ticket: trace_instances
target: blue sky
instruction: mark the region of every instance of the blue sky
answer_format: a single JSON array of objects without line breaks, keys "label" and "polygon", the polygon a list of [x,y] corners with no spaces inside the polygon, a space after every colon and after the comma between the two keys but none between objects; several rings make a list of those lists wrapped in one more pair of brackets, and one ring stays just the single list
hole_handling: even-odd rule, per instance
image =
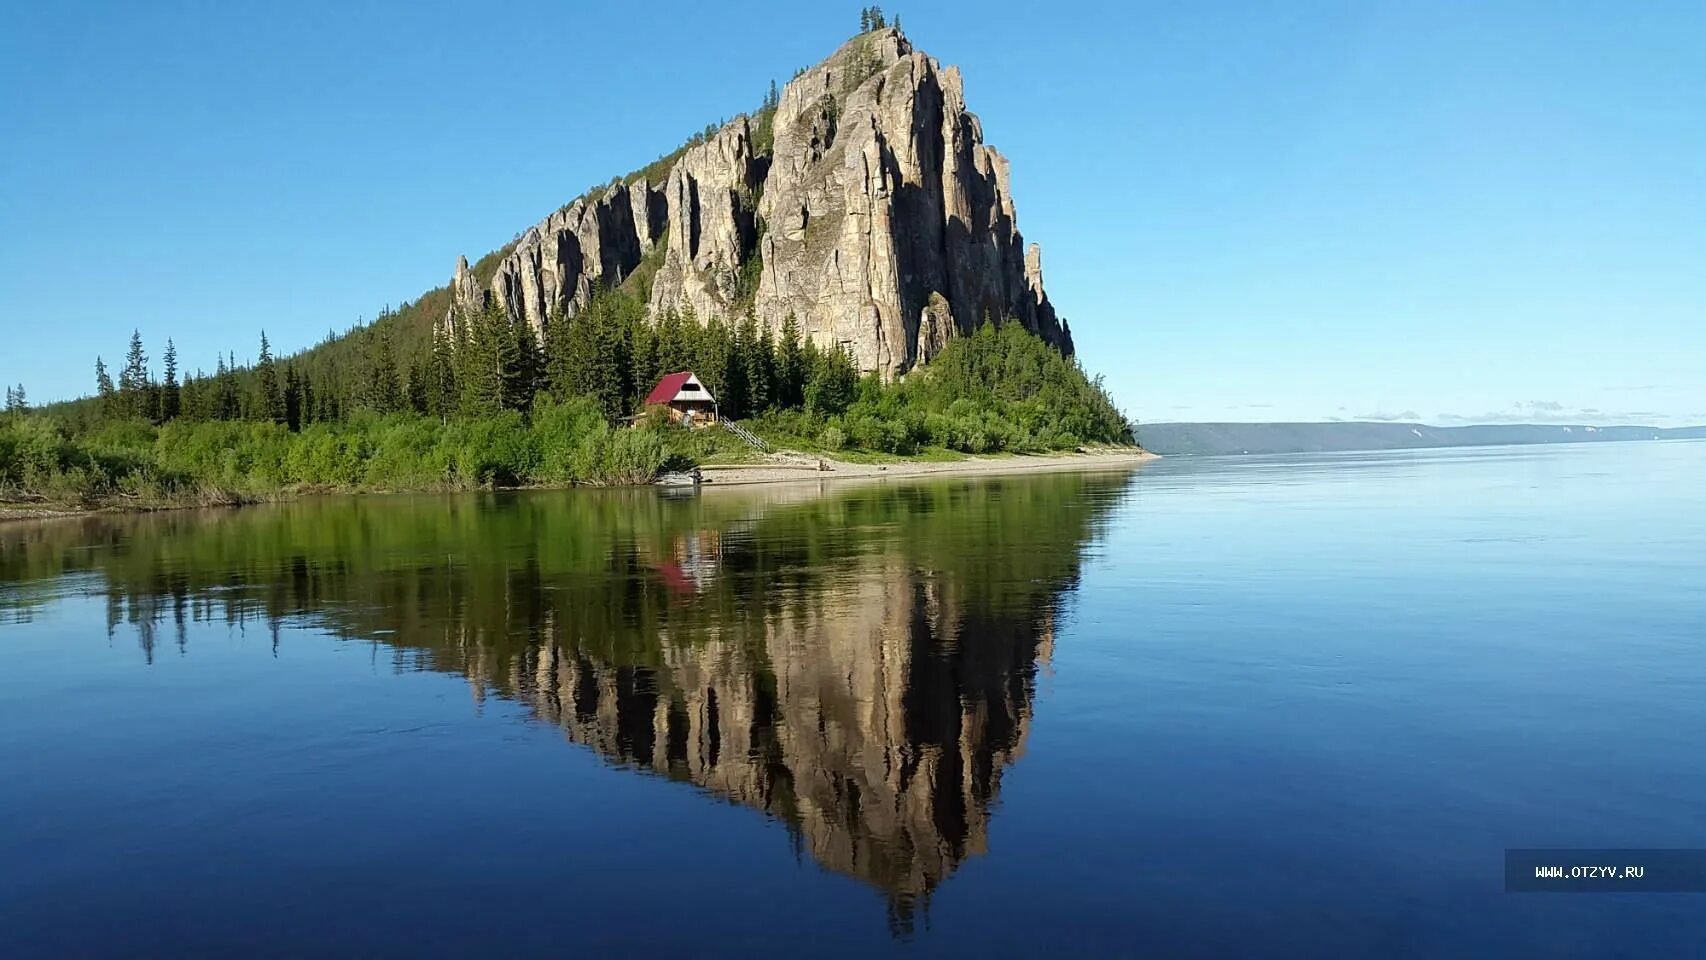
[{"label": "blue sky", "polygon": [[[1706,3],[1680,2],[1013,3],[908,3],[892,8],[918,47],[961,68],[988,140],[1012,158],[1021,229],[1043,245],[1047,289],[1072,326],[1086,368],[1104,374],[1120,405],[1140,420],[1399,418],[1441,423],[1502,421],[1706,422]],[[644,164],[700,126],[756,104],[768,83],[820,58],[856,29],[858,4],[529,4],[484,10],[468,3],[161,3],[8,4],[0,62],[0,382],[23,382],[36,402],[88,391],[95,354],[115,362],[135,326],[156,358],[171,335],[186,367],[212,368],[218,350],[252,357],[261,328],[286,353],[446,281],[460,252],[475,259],[592,184]]]}]

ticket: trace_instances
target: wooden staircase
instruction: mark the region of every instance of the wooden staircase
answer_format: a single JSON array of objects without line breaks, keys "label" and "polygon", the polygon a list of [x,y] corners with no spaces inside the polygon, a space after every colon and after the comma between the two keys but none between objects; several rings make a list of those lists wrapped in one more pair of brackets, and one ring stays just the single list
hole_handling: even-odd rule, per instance
[{"label": "wooden staircase", "polygon": [[720,420],[721,425],[728,431],[748,445],[761,452],[769,452],[770,448],[765,442],[733,420]]}]

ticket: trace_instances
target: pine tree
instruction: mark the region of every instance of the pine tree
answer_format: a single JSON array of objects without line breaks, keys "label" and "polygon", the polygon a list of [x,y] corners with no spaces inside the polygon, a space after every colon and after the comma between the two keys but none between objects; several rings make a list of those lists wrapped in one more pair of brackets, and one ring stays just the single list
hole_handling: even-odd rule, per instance
[{"label": "pine tree", "polygon": [[452,338],[448,330],[435,329],[432,346],[432,378],[428,392],[428,413],[443,420],[453,414],[457,404],[457,391],[455,373],[455,358]]},{"label": "pine tree", "polygon": [[775,380],[775,350],[769,329],[765,327],[759,329],[753,348],[749,354],[748,385],[753,415],[763,414],[774,406],[776,393]]},{"label": "pine tree", "polygon": [[764,376],[764,361],[759,355],[760,345],[754,313],[749,310],[734,332],[728,379],[740,416],[749,417],[757,414],[762,408],[762,395],[766,388],[758,380]]},{"label": "pine tree", "polygon": [[403,386],[403,394],[406,407],[409,411],[418,415],[425,415],[428,411],[428,393],[431,376],[431,362],[430,351],[416,352],[409,362]]},{"label": "pine tree", "polygon": [[504,382],[504,405],[507,409],[528,410],[541,381],[540,348],[530,325],[524,317],[511,323],[508,332],[509,347],[501,364]]},{"label": "pine tree", "polygon": [[316,422],[318,398],[321,392],[318,388],[310,372],[305,372],[302,376],[300,384],[299,419],[300,427],[306,427]]},{"label": "pine tree", "polygon": [[384,330],[370,330],[365,336],[362,350],[359,381],[355,386],[355,395],[360,405],[382,414],[397,412],[403,406],[403,394],[396,363],[388,335]]},{"label": "pine tree", "polygon": [[160,392],[159,417],[162,422],[172,420],[178,417],[181,411],[181,390],[178,377],[177,359],[174,342],[169,338],[163,358],[164,377]]},{"label": "pine tree", "polygon": [[658,361],[658,325],[641,322],[635,325],[631,332],[629,371],[631,383],[638,395],[636,399],[643,397],[662,375]]},{"label": "pine tree", "polygon": [[740,411],[736,386],[730,382],[729,375],[733,343],[727,326],[719,319],[714,318],[702,327],[690,325],[691,321],[685,321],[683,327],[691,332],[690,342],[693,348],[693,360],[683,368],[693,370],[729,415],[739,417]]},{"label": "pine tree", "polygon": [[134,418],[145,418],[150,412],[147,405],[147,389],[149,382],[147,359],[139,331],[133,330],[125,365],[121,372],[119,384],[120,407],[124,416]]},{"label": "pine tree", "polygon": [[287,363],[283,380],[283,402],[284,420],[288,428],[294,432],[302,429],[304,416],[303,389],[304,381],[295,363]]},{"label": "pine tree", "polygon": [[804,399],[804,384],[807,372],[798,323],[794,315],[790,312],[784,320],[781,338],[776,348],[776,404],[786,410],[802,407]]},{"label": "pine tree", "polygon": [[241,405],[234,368],[234,356],[229,364],[225,355],[221,354],[214,379],[212,412],[214,419],[227,421],[239,419],[241,412]]},{"label": "pine tree", "polygon": [[286,420],[283,396],[277,370],[264,329],[261,334],[259,355],[256,367],[256,396],[252,412],[253,418],[267,422],[282,423]]},{"label": "pine tree", "polygon": [[117,415],[114,385],[102,358],[98,356],[96,361],[95,370],[98,404],[100,412],[103,417],[111,418]]},{"label": "pine tree", "polygon": [[805,399],[807,410],[817,415],[841,414],[852,403],[858,388],[858,371],[847,351],[839,345],[830,351],[816,351],[805,390]]},{"label": "pine tree", "polygon": [[865,7],[861,9],[860,32],[861,34],[869,32],[872,28],[871,7]]},{"label": "pine tree", "polygon": [[506,335],[509,320],[503,309],[494,305],[465,324],[467,331],[458,347],[456,379],[459,387],[461,413],[470,416],[483,416],[495,413],[503,408],[502,344],[506,341],[513,345],[513,338]]},{"label": "pine tree", "polygon": [[588,309],[575,316],[561,321],[566,330],[562,333],[556,365],[557,375],[553,388],[559,400],[580,395],[596,397],[598,390],[598,350],[595,311]]}]

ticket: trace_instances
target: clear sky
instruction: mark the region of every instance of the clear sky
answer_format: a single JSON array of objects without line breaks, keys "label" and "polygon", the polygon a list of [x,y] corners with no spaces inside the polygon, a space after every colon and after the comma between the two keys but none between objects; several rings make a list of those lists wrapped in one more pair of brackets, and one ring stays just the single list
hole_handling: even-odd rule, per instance
[{"label": "clear sky", "polygon": [[[1441,423],[1497,420],[1706,423],[1706,2],[1619,2],[1025,2],[902,3],[890,8],[918,47],[964,70],[968,98],[990,141],[1010,157],[1022,231],[1043,245],[1047,289],[1072,326],[1085,367],[1104,374],[1119,404],[1140,420],[1399,418]],[[465,3],[62,2],[5,5],[0,60],[0,382],[23,382],[37,403],[89,391],[95,354],[117,361],[134,326],[156,360],[170,335],[186,368],[213,368],[217,350],[252,358],[261,328],[284,353],[447,281],[459,252],[477,258],[591,185],[649,162],[707,123],[755,106],[769,83],[821,58],[857,29],[859,3]]]}]

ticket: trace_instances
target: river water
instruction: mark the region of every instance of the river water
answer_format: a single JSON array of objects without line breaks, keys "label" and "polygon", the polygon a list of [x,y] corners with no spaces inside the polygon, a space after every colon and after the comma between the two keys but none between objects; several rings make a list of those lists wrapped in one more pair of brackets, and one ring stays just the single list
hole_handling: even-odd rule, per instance
[{"label": "river water", "polygon": [[1706,894],[1507,894],[1502,862],[1506,847],[1706,847],[1706,443],[1678,442],[1157,461],[1132,471],[674,491],[588,491],[327,499],[256,508],[0,525],[0,956],[454,956],[575,951],[596,956],[742,956],[784,948],[815,955],[1118,956],[1694,956],[1706,940]]}]

